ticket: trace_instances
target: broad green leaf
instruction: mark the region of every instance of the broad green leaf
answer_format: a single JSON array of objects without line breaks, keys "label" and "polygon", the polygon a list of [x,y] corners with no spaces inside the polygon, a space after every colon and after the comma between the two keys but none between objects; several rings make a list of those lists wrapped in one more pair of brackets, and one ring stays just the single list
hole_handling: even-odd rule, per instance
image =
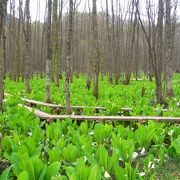
[{"label": "broad green leaf", "polygon": [[101,144],[102,144],[106,136],[106,132],[103,124],[99,123],[101,124],[96,124],[94,130],[94,137],[95,141]]},{"label": "broad green leaf", "polygon": [[8,180],[8,176],[10,172],[11,168],[12,167],[9,167],[5,169],[0,177],[0,180]]},{"label": "broad green leaf", "polygon": [[65,176],[59,176],[55,177],[52,177],[51,180],[67,180],[69,179]]},{"label": "broad green leaf", "polygon": [[60,161],[61,157],[61,150],[57,145],[55,148],[51,150],[52,149],[48,149],[49,161],[51,163],[58,161]]},{"label": "broad green leaf", "polygon": [[43,168],[39,178],[39,180],[44,180],[45,175],[47,171],[47,165],[45,165],[44,168]]},{"label": "broad green leaf", "polygon": [[90,174],[88,180],[100,180],[101,178],[101,174],[100,169],[98,165],[93,165],[91,169]]},{"label": "broad green leaf", "polygon": [[108,153],[105,147],[101,145],[100,146],[97,150],[96,153],[96,158],[100,166],[103,166],[107,171],[108,161]]},{"label": "broad green leaf", "polygon": [[47,168],[46,174],[45,175],[45,179],[44,177],[45,180],[49,180],[54,176],[56,176],[60,169],[61,164],[59,162],[55,162],[53,163],[49,166]]},{"label": "broad green leaf", "polygon": [[116,179],[120,180],[124,180],[125,179],[125,175],[126,175],[125,169],[124,169],[117,165],[118,166],[116,166],[112,169],[114,169]]},{"label": "broad green leaf", "polygon": [[32,162],[32,163],[35,175],[35,176],[37,180],[40,176],[41,172],[42,171],[44,167],[44,162],[43,164],[42,160],[40,160],[38,156],[33,157],[30,161]]},{"label": "broad green leaf", "polygon": [[76,161],[77,155],[78,155],[78,151],[77,147],[71,144],[70,144],[65,148],[63,150],[63,156],[65,159],[66,160],[71,163]]},{"label": "broad green leaf", "polygon": [[75,169],[71,166],[63,166],[63,169],[65,169],[66,173],[68,177],[69,179],[73,173],[74,175]]},{"label": "broad green leaf", "polygon": [[29,177],[29,175],[27,171],[24,171],[22,172],[18,175],[17,180],[30,180]]}]

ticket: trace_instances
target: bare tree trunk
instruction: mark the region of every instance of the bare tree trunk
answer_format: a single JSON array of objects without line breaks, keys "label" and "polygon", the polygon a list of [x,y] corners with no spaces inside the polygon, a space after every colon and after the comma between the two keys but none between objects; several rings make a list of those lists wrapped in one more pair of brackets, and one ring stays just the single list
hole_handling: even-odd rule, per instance
[{"label": "bare tree trunk", "polygon": [[115,56],[115,84],[118,85],[120,77],[121,68],[120,64],[121,64],[122,55],[121,57],[122,52],[121,50],[122,40],[120,36],[121,36],[120,34],[121,28],[120,30],[121,17],[120,12],[121,14],[120,3],[118,7],[118,0],[116,0],[116,12],[118,17],[119,15],[119,19],[117,20],[116,21],[116,39],[115,37],[116,41],[115,42],[116,46],[115,51],[116,49]]},{"label": "bare tree trunk", "polygon": [[171,8],[172,10],[171,4],[171,0],[165,0],[166,4],[166,11],[165,28],[165,71],[166,89],[166,95],[169,97],[173,96],[172,79],[173,72],[172,67],[173,52],[174,46],[174,38],[173,34],[175,34],[175,28],[176,20],[173,22],[176,18],[176,9],[177,3],[176,1],[174,7],[175,5],[174,15],[175,17],[172,17],[175,19],[171,19]]},{"label": "bare tree trunk", "polygon": [[[44,52],[45,52],[44,48],[41,48],[41,54],[40,58],[41,72],[41,78],[43,78],[44,70],[43,66]],[[41,39],[41,47],[43,47],[43,45],[45,42],[45,32],[46,34],[45,29],[45,25],[43,25],[43,29]]]},{"label": "bare tree trunk", "polygon": [[135,72],[136,82],[138,79],[139,66],[139,62],[138,62],[140,58],[139,53],[139,41],[140,37],[139,39],[140,33],[139,23],[138,25],[137,23],[137,35],[136,40],[135,55]]},{"label": "bare tree trunk", "polygon": [[20,69],[21,59],[22,59],[21,56],[21,51],[22,53],[21,46],[21,32],[22,16],[22,2],[23,1],[19,0],[19,13],[18,26],[17,33],[16,48],[16,60],[17,72],[18,80],[19,82],[19,78],[21,71],[20,73]]},{"label": "bare tree trunk", "polygon": [[51,44],[52,46],[51,37],[51,20],[52,4],[52,0],[48,0],[48,15],[47,19],[48,17],[47,22],[47,52],[46,67],[46,102],[49,102],[47,103],[51,102],[50,93],[50,80],[51,82],[50,73],[50,67],[51,63],[52,53]]},{"label": "bare tree trunk", "polygon": [[157,33],[157,45],[156,49],[157,53],[157,57],[153,59],[156,61],[154,62],[155,66],[155,75],[156,91],[157,102],[161,104],[164,104],[163,96],[162,85],[162,71],[163,55],[162,56],[163,48],[163,23],[164,9],[164,5],[163,0],[159,0],[159,5],[158,16]]},{"label": "bare tree trunk", "polygon": [[58,64],[59,78],[62,78],[62,63],[63,65],[62,61],[63,43],[63,20],[62,16],[63,6],[64,1],[62,0],[60,0],[59,3],[59,17],[58,28],[59,26],[58,30],[59,28],[58,35],[59,44],[58,42],[59,46],[58,47],[58,59],[59,63]]},{"label": "bare tree trunk", "polygon": [[109,72],[109,82],[112,83],[113,83],[112,67],[112,60],[111,45],[111,39],[110,32],[109,17],[109,11],[108,0],[106,0],[106,19],[107,35],[107,44],[108,48],[107,53],[107,60]]},{"label": "bare tree trunk", "polygon": [[[115,33],[115,21],[114,6],[114,2],[115,1],[111,0],[111,5],[112,19],[112,36],[111,47],[112,45],[111,49],[112,47],[111,58],[111,72],[113,69],[113,72],[115,75],[116,78],[116,70],[115,70],[117,65],[116,62],[117,64],[117,59],[115,58],[116,54],[115,56],[116,51],[115,50],[116,46]],[[109,82],[113,83],[112,81]]]},{"label": "bare tree trunk", "polygon": [[70,106],[70,85],[71,69],[70,65],[71,59],[72,42],[73,38],[73,0],[69,0],[69,24],[68,31],[67,44],[66,65],[66,80],[65,84],[66,94],[66,113],[69,114],[71,113]]},{"label": "bare tree trunk", "polygon": [[25,9],[25,33],[24,31],[25,35],[25,82],[26,92],[29,93],[31,92],[30,83],[30,68],[31,62],[30,64],[31,58],[31,30],[31,24],[30,9],[29,4],[30,6],[30,0],[26,0]]},{"label": "bare tree trunk", "polygon": [[[155,27],[155,20],[152,20],[153,17],[148,13],[149,25],[150,30],[149,35],[149,37],[147,32],[140,17],[139,10],[138,13],[139,19],[143,30],[145,34],[149,49],[149,57],[153,58],[152,59],[152,63],[154,71],[155,77],[156,89],[156,93],[157,103],[162,104],[168,104],[164,101],[163,97],[162,86],[162,72],[163,54],[162,56],[163,50],[163,25],[164,7],[163,0],[159,0],[158,9],[158,16],[157,27]],[[150,7],[150,0],[149,3],[149,9]],[[151,21],[150,20],[151,18]],[[150,24],[151,23],[151,26]]]},{"label": "bare tree trunk", "polygon": [[[133,61],[131,60],[134,60],[135,44],[135,35],[137,24],[137,18],[138,12],[139,0],[133,0],[132,3],[131,21],[132,23],[133,21],[133,25],[132,29],[130,26],[129,34],[130,38],[129,36],[129,46],[130,50],[128,57],[128,61],[129,61],[127,66],[126,67],[127,69],[125,75],[125,79],[124,83],[125,85],[129,85],[131,77],[132,69],[132,65]],[[136,7],[135,15],[134,19],[134,23],[133,20],[134,9]]]},{"label": "bare tree trunk", "polygon": [[4,66],[5,68],[4,64],[6,56],[5,57],[6,52],[5,54],[6,49],[5,42],[6,41],[5,34],[5,20],[7,4],[7,0],[3,0],[1,1],[0,2],[0,111],[4,110],[3,109],[3,105],[4,91]]},{"label": "bare tree trunk", "polygon": [[10,55],[11,53],[11,59],[13,59],[12,65],[13,64],[12,74],[12,78],[15,82],[16,80],[17,75],[17,71],[16,67],[18,66],[16,66],[18,59],[16,59],[16,39],[17,41],[16,32],[15,16],[15,0],[11,0],[13,1],[10,1],[10,6],[11,10],[9,11],[12,11],[11,18],[10,22],[11,20],[10,26],[11,24],[10,31],[11,33],[9,34],[11,38],[10,39],[10,44],[11,50]]},{"label": "bare tree trunk", "polygon": [[154,63],[153,57],[152,48],[153,44],[152,46],[152,41],[153,37],[155,34],[153,36],[152,32],[153,34],[153,29],[151,28],[153,28],[152,24],[154,24],[150,21],[152,21],[151,12],[151,5],[150,0],[148,0],[147,10],[148,20],[148,25],[149,35],[147,37],[148,43],[149,41],[148,52],[148,69],[149,81],[152,81],[153,76],[154,72],[154,65],[153,61]]},{"label": "bare tree trunk", "polygon": [[[92,25],[91,20],[92,19],[91,15],[89,15],[88,19],[88,64],[87,68],[88,74],[87,82],[86,86],[88,90],[90,90],[92,78],[93,61],[92,54],[93,53],[91,39],[92,38],[91,35],[91,23]],[[89,0],[88,1],[89,10],[89,14],[90,14],[90,10]]]},{"label": "bare tree trunk", "polygon": [[52,60],[53,70],[53,74],[54,82],[56,86],[59,86],[59,73],[58,52],[58,17],[57,13],[58,7],[58,0],[53,0],[53,20],[52,27],[53,25],[52,34],[52,49],[53,47],[52,54]]},{"label": "bare tree trunk", "polygon": [[92,33],[93,47],[94,63],[94,95],[97,100],[99,95],[98,89],[99,77],[100,61],[100,54],[98,38],[98,30],[97,17],[97,13],[96,0],[93,0],[93,4],[92,17]]}]

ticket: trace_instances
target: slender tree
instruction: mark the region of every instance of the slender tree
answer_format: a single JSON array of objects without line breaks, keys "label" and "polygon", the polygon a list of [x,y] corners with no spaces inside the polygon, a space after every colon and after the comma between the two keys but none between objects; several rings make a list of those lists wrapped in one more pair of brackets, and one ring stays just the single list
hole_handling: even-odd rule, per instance
[{"label": "slender tree", "polygon": [[53,14],[52,31],[52,62],[53,76],[54,82],[56,86],[59,86],[59,71],[58,54],[58,17],[57,13],[58,9],[58,0],[53,0]]},{"label": "slender tree", "polygon": [[7,5],[7,0],[1,0],[0,3],[0,111],[4,110],[3,109],[3,105],[4,91],[4,87],[3,83],[4,77],[4,70],[5,54],[6,54],[5,51],[6,51],[5,42],[6,38],[5,37],[5,20]]},{"label": "slender tree", "polygon": [[30,73],[31,57],[31,25],[30,8],[30,0],[26,0],[25,7],[25,33],[24,31],[25,39],[25,82],[26,92],[29,93],[31,92],[30,83]]},{"label": "slender tree", "polygon": [[16,71],[18,72],[16,72],[18,80],[19,81],[20,69],[21,59],[22,61],[21,55],[22,51],[21,44],[22,36],[21,38],[22,29],[21,31],[22,27],[22,15],[23,17],[22,13],[23,15],[22,6],[22,0],[19,0],[19,12],[18,25],[17,30],[16,45],[16,68],[17,66]]},{"label": "slender tree", "polygon": [[106,19],[107,35],[107,47],[108,45],[107,54],[107,59],[108,59],[107,61],[109,69],[109,82],[112,83],[113,83],[112,67],[111,63],[112,64],[111,60],[112,58],[111,49],[112,51],[111,46],[111,39],[110,30],[109,15],[109,9],[108,0],[106,0]]},{"label": "slender tree", "polygon": [[68,30],[67,41],[66,58],[66,79],[65,83],[66,95],[66,113],[69,114],[71,113],[70,106],[70,85],[71,69],[70,65],[71,59],[72,46],[73,34],[73,0],[69,0],[69,21],[68,19],[69,25]]},{"label": "slender tree", "polygon": [[98,38],[98,30],[97,15],[97,11],[96,0],[93,0],[93,4],[92,17],[92,36],[93,48],[94,64],[94,95],[97,100],[99,95],[98,88],[99,78],[100,62],[100,54]]},{"label": "slender tree", "polygon": [[[156,95],[157,103],[162,104],[166,104],[165,100],[164,102],[162,87],[162,73],[163,55],[163,29],[164,5],[163,0],[159,0],[158,3],[158,14],[157,25],[155,25],[155,20],[152,20],[153,18],[151,14],[149,12],[151,11],[149,10],[148,9],[149,28],[149,34],[148,34],[144,25],[143,24],[142,19],[141,21],[139,10],[138,11],[138,15],[143,31],[145,34],[149,49],[149,57],[151,57],[151,59],[154,71],[156,87]],[[150,0],[149,3],[149,9],[150,7]]]},{"label": "slender tree", "polygon": [[163,104],[165,103],[163,98],[162,83],[162,71],[163,55],[162,56],[163,50],[163,25],[164,9],[164,5],[163,0],[159,0],[158,14],[157,31],[157,36],[156,53],[155,51],[156,57],[154,58],[154,62],[155,68],[154,66],[155,72],[155,76],[156,88],[156,92],[157,102],[161,104]]},{"label": "slender tree", "polygon": [[[130,53],[128,50],[128,56],[127,56],[128,58],[126,64],[125,80],[124,83],[125,85],[129,85],[131,77],[132,70],[132,66],[133,60],[135,56],[134,51],[135,53],[135,35],[137,24],[137,17],[139,0],[133,0],[132,3],[132,10],[130,15],[130,19],[129,32],[128,30],[129,34],[128,35],[129,37],[127,38],[128,42],[128,44],[127,42],[129,49],[130,47]],[[135,15],[134,20],[133,22],[134,11],[135,11]],[[131,24],[133,24],[132,26],[131,28]],[[135,7],[136,8],[136,12],[135,9]]]},{"label": "slender tree", "polygon": [[91,16],[93,16],[89,13],[91,12],[89,0],[88,1],[89,16],[88,19],[88,27],[87,31],[88,37],[87,41],[88,43],[88,55],[87,60],[88,58],[88,68],[87,66],[88,70],[87,68],[88,72],[88,75],[87,82],[86,86],[88,90],[90,90],[92,78],[92,66],[93,62],[92,57],[92,48],[91,43],[92,45],[91,38],[91,18],[92,20]]},{"label": "slender tree", "polygon": [[46,102],[50,103],[49,102],[51,101],[50,94],[50,79],[51,81],[50,74],[50,68],[52,55],[52,51],[51,46],[52,46],[51,37],[51,21],[52,5],[52,0],[48,0],[48,10],[47,25],[46,29],[47,33],[46,32],[47,36],[47,51],[46,66]]},{"label": "slender tree", "polygon": [[176,11],[177,1],[174,2],[174,16],[175,17],[171,18],[172,7],[171,3],[172,4],[171,0],[165,0],[166,8],[165,25],[165,71],[166,89],[166,94],[169,98],[170,97],[173,95],[172,78],[173,73],[172,66],[174,44],[174,39],[176,19]]},{"label": "slender tree", "polygon": [[58,45],[59,43],[58,50],[58,59],[59,63],[57,64],[60,66],[58,66],[60,78],[62,78],[62,63],[63,65],[62,60],[63,55],[62,57],[63,52],[62,54],[63,50],[63,13],[62,15],[63,11],[64,0],[59,0],[59,15],[58,28],[59,32],[58,30]]}]

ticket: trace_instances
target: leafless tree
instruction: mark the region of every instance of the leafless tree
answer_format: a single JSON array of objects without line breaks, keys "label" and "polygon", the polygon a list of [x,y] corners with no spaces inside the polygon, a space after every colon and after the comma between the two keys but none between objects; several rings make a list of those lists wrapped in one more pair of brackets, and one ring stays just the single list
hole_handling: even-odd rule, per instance
[{"label": "leafless tree", "polygon": [[98,86],[99,88],[99,78],[100,62],[100,54],[98,38],[98,30],[97,15],[97,11],[96,0],[93,0],[92,18],[92,44],[94,60],[93,63],[94,61],[94,97],[95,95],[96,99],[98,99],[99,93]]},{"label": "leafless tree", "polygon": [[52,70],[54,82],[56,86],[59,86],[59,68],[58,51],[58,44],[59,46],[58,37],[58,14],[57,16],[58,10],[58,0],[53,0],[53,17],[52,28],[53,26],[52,31],[52,64],[53,70]]},{"label": "leafless tree", "polygon": [[31,25],[30,8],[30,0],[26,0],[25,9],[25,29],[24,33],[25,39],[25,80],[26,92],[29,93],[31,92],[30,83],[30,74],[31,58]]},{"label": "leafless tree", "polygon": [[[162,84],[162,77],[163,51],[163,34],[164,30],[163,29],[164,11],[164,5],[163,0],[159,0],[158,3],[158,14],[157,25],[155,25],[155,20],[152,20],[153,18],[149,12],[151,11],[148,8],[149,29],[149,36],[146,30],[145,26],[144,26],[140,16],[140,12],[138,10],[138,14],[141,25],[143,30],[145,34],[149,49],[149,56],[151,59],[153,66],[155,78],[156,88],[156,94],[157,102],[161,104],[166,104],[163,97]],[[149,6],[148,6],[150,9],[150,2],[149,0],[148,2]]]},{"label": "leafless tree", "polygon": [[50,74],[50,69],[52,54],[52,48],[51,33],[51,21],[52,13],[51,15],[52,11],[52,0],[48,0],[48,10],[47,25],[47,30],[46,28],[47,34],[47,51],[46,66],[46,102],[50,102],[51,101],[50,94],[50,79],[51,81]]},{"label": "leafless tree", "polygon": [[[172,68],[173,62],[172,64],[173,58],[174,40],[175,29],[176,25],[176,15],[177,1],[173,2],[175,3],[173,4],[171,0],[165,0],[166,8],[165,28],[165,71],[166,89],[166,94],[169,98],[170,97],[173,95],[172,80],[173,71]],[[173,8],[172,6],[174,6],[174,11],[173,16],[172,18],[171,16],[172,8]]]},{"label": "leafless tree", "polygon": [[5,20],[7,5],[7,0],[1,0],[0,3],[0,111],[4,110],[3,109],[3,105],[4,91],[4,64],[6,52],[4,51],[6,51],[5,42],[6,39],[5,34]]},{"label": "leafless tree", "polygon": [[70,106],[70,84],[69,86],[70,82],[71,70],[70,64],[71,60],[72,55],[71,57],[72,48],[73,32],[73,0],[69,0],[69,21],[68,19],[69,24],[68,31],[67,42],[66,59],[66,79],[65,83],[66,91],[66,113],[69,114],[71,113]]}]

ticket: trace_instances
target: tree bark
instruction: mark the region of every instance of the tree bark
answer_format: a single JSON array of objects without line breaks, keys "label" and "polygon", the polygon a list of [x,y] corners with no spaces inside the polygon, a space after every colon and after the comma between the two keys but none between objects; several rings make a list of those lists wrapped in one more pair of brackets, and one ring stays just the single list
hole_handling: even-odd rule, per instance
[{"label": "tree bark", "polygon": [[[173,34],[175,33],[175,26],[176,20],[174,23],[172,18],[171,20],[171,8],[172,10],[171,4],[171,0],[165,0],[166,6],[166,10],[165,27],[165,73],[166,89],[166,93],[167,97],[171,97],[173,96],[172,79],[173,72],[172,69],[173,49],[174,49],[174,38]],[[175,10],[176,12],[176,8],[175,6]],[[174,19],[176,18],[175,16]]]},{"label": "tree bark", "polygon": [[63,0],[59,0],[59,15],[58,30],[59,28],[58,35],[58,45],[59,43],[58,50],[58,59],[59,63],[58,64],[59,78],[62,79],[62,64],[63,66],[62,60],[63,44],[63,13],[62,15],[63,11],[62,13],[63,9],[63,5],[64,1]]},{"label": "tree bark", "polygon": [[31,59],[30,55],[31,57],[31,25],[30,8],[30,0],[26,0],[25,9],[25,33],[24,31],[25,35],[25,82],[26,92],[29,93],[31,92],[30,83],[30,71]]},{"label": "tree bark", "polygon": [[93,0],[93,4],[92,17],[92,33],[93,47],[94,63],[94,95],[97,100],[99,95],[98,89],[99,77],[100,61],[100,54],[98,38],[98,30],[97,17],[97,13],[96,0]]},{"label": "tree bark", "polygon": [[154,61],[155,69],[155,74],[156,92],[157,102],[161,104],[163,104],[165,103],[163,98],[162,83],[162,71],[163,55],[162,56],[163,50],[163,23],[164,9],[164,5],[163,0],[159,0],[158,18],[157,31],[157,44],[156,49],[157,55],[155,59],[154,57],[155,63]]},{"label": "tree bark", "polygon": [[4,110],[3,109],[3,105],[4,91],[4,67],[6,55],[5,50],[6,52],[5,40],[6,42],[5,31],[5,20],[7,5],[7,0],[3,0],[1,1],[0,2],[0,111]]},{"label": "tree bark", "polygon": [[109,81],[112,85],[113,81],[112,66],[112,60],[111,45],[111,40],[110,31],[109,16],[109,9],[108,0],[106,0],[106,19],[107,35],[107,47],[108,45],[107,54],[107,61],[109,72]]},{"label": "tree bark", "polygon": [[50,80],[51,82],[50,73],[50,68],[51,64],[52,52],[51,45],[52,47],[51,36],[51,20],[52,4],[52,0],[48,0],[48,10],[47,25],[47,30],[46,28],[47,32],[47,52],[46,67],[46,102],[50,103],[49,102],[51,101],[50,94]]},{"label": "tree bark", "polygon": [[53,74],[54,82],[57,87],[59,86],[59,71],[58,54],[58,17],[57,13],[58,7],[58,0],[53,0],[53,19],[52,28],[53,26],[52,33],[52,49],[53,47],[52,54],[52,58],[53,70]]},{"label": "tree bark", "polygon": [[69,0],[69,21],[68,19],[69,23],[68,31],[67,42],[66,63],[66,79],[65,83],[66,95],[66,113],[69,114],[71,113],[70,106],[70,85],[71,69],[70,65],[71,59],[72,42],[73,38],[73,0]]}]

